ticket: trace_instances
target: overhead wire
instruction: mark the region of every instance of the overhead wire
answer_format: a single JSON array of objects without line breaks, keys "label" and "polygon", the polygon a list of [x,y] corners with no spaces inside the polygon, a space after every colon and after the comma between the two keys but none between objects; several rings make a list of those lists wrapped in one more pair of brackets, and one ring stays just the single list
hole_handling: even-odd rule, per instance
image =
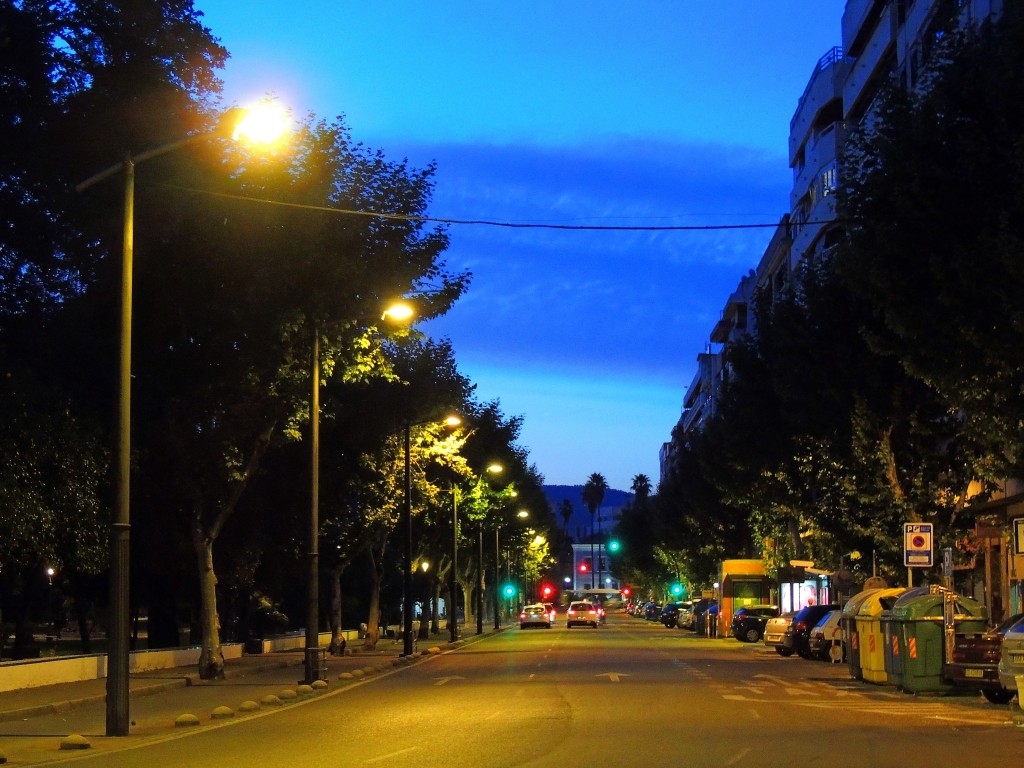
[{"label": "overhead wire", "polygon": [[[781,222],[763,223],[688,225],[610,225],[588,224],[561,224],[546,222],[518,222],[484,219],[466,219],[447,217],[392,213],[338,208],[334,207],[274,200],[153,182],[146,182],[150,185],[221,198],[267,205],[327,213],[393,220],[452,225],[470,225],[517,229],[537,229],[571,231],[707,231],[757,229],[781,227]],[[835,224],[838,219],[803,221],[802,225]]]}]

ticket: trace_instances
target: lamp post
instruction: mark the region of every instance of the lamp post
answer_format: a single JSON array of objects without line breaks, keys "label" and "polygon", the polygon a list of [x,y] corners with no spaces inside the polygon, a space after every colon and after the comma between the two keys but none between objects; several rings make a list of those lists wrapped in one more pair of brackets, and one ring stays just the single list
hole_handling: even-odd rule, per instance
[{"label": "lamp post", "polygon": [[[232,128],[231,139],[244,138],[254,143],[273,144],[287,128],[282,113],[254,107],[250,110],[230,110],[221,120],[217,131],[189,136],[134,155],[126,153],[124,159],[75,186],[79,193],[120,172],[123,178],[123,211],[119,357],[116,468],[116,504],[110,527],[110,617],[108,631],[106,702],[106,736],[123,736],[129,733],[129,627],[130,491],[131,367],[135,185],[135,166],[139,163],[171,152],[194,142],[220,133],[224,128]],[[267,125],[276,120],[278,131],[270,131]]]},{"label": "lamp post", "polygon": [[318,328],[314,328],[311,356],[311,379],[312,383],[310,407],[311,477],[311,509],[309,525],[308,582],[308,593],[305,647],[304,683],[309,684],[322,678],[319,660],[319,563],[318,538],[319,526],[319,411],[320,369],[319,348],[320,340]]},{"label": "lamp post", "polygon": [[[311,381],[310,419],[311,467],[311,496],[308,541],[308,588],[303,682],[309,684],[324,677],[320,664],[319,627],[319,462],[320,406],[320,327],[314,324],[311,352],[310,376]],[[412,318],[413,310],[405,303],[396,303],[387,308],[381,316],[382,320],[400,322]]]},{"label": "lamp post", "polygon": [[457,589],[458,524],[457,499],[457,488],[452,486],[452,529],[451,552],[451,566],[449,582],[449,640],[453,643],[458,640]]},{"label": "lamp post", "polygon": [[483,526],[481,525],[478,530],[478,557],[477,580],[476,627],[476,634],[479,635],[483,634],[483,609],[484,605],[483,594],[483,578],[484,556],[483,533]]},{"label": "lamp post", "polygon": [[[413,534],[411,504],[411,428],[414,423],[407,419],[403,426],[404,447],[403,520],[404,547],[403,578],[403,656],[412,656],[414,647],[412,597],[413,545]],[[444,420],[448,426],[457,426],[461,421],[457,416],[449,416]],[[429,422],[416,422],[417,425]]]}]

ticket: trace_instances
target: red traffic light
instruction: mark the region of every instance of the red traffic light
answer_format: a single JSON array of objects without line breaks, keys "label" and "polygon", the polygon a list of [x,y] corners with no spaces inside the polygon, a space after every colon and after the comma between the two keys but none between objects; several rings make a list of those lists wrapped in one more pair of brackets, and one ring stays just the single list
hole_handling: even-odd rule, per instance
[{"label": "red traffic light", "polygon": [[623,595],[628,597],[631,593],[631,589],[629,587],[625,587],[621,590]]},{"label": "red traffic light", "polygon": [[579,571],[580,573],[584,573],[588,572],[589,568],[589,566],[587,562],[581,562],[579,565]]},{"label": "red traffic light", "polygon": [[553,589],[550,585],[546,585],[542,587],[542,595],[546,598],[550,597],[553,593]]}]

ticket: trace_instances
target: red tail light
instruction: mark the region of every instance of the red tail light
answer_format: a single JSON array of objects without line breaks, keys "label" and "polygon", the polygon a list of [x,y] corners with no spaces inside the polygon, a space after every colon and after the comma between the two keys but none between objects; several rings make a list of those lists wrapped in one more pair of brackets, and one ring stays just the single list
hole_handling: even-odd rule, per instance
[{"label": "red tail light", "polygon": [[803,633],[808,631],[808,623],[800,621],[802,622],[795,622],[793,626],[795,632],[799,632]]}]

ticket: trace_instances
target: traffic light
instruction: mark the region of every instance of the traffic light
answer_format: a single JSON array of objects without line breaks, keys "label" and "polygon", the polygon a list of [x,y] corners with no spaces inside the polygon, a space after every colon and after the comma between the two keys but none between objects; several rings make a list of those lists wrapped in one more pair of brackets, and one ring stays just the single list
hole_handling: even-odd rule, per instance
[{"label": "traffic light", "polygon": [[506,598],[510,598],[515,595],[515,591],[516,591],[514,586],[510,584],[506,584],[503,589],[503,593]]},{"label": "traffic light", "polygon": [[582,574],[589,573],[589,563],[586,561],[581,561],[578,567],[579,572]]},{"label": "traffic light", "polygon": [[617,539],[613,539],[609,541],[608,548],[610,552],[617,552],[620,547],[620,543]]},{"label": "traffic light", "polygon": [[672,594],[677,596],[682,594],[683,589],[681,584],[677,583],[672,585],[671,590]]},{"label": "traffic light", "polygon": [[546,600],[552,597],[554,590],[552,586],[548,585],[544,585],[541,590],[541,593],[544,599]]},{"label": "traffic light", "polygon": [[631,594],[631,588],[627,587],[623,587],[621,591],[623,596],[628,598]]}]

